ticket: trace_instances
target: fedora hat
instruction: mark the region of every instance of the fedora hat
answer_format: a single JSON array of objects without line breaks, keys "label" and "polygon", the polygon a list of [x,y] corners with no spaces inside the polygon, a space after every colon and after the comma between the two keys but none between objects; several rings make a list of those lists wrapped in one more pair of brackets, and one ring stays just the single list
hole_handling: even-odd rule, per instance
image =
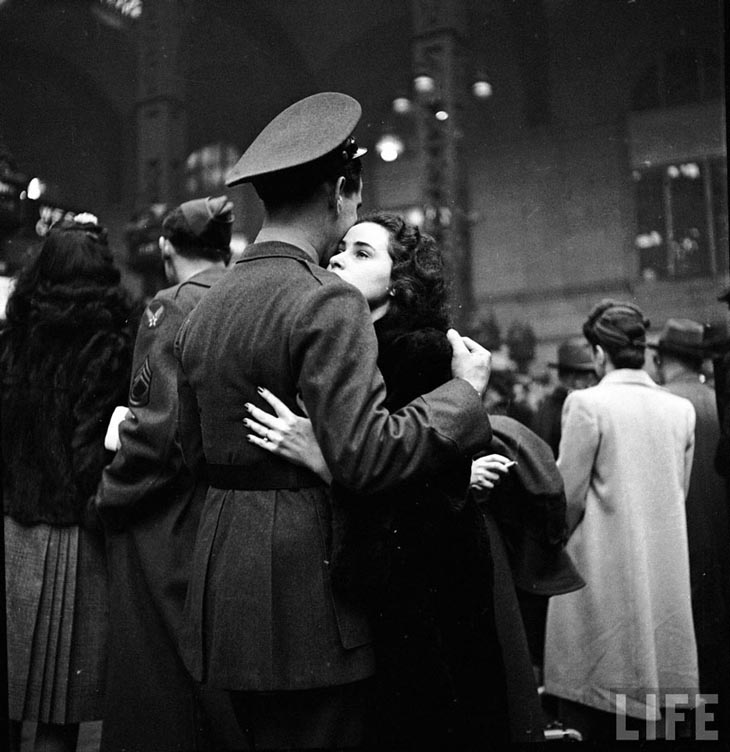
[{"label": "fedora hat", "polygon": [[361,106],[353,97],[337,92],[321,92],[307,97],[289,106],[272,120],[253,141],[227,176],[226,185],[232,186],[251,181],[262,176],[302,166],[332,153],[335,160],[344,165],[366,153],[365,149],[358,148],[352,134],[362,114]]},{"label": "fedora hat", "polygon": [[688,319],[681,319],[669,318],[665,324],[655,345],[650,346],[660,353],[672,354],[694,358],[703,357],[705,328],[701,323]]},{"label": "fedora hat", "polygon": [[562,342],[559,346],[557,352],[557,362],[549,362],[548,366],[563,370],[579,372],[587,372],[594,371],[595,367],[593,362],[592,349],[589,343],[581,338],[573,338]]}]

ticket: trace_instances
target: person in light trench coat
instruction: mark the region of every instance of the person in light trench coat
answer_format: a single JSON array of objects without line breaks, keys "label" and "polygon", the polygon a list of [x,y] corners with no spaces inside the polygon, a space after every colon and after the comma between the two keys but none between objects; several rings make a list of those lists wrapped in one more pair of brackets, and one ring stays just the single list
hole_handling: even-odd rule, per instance
[{"label": "person in light trench coat", "polygon": [[[548,693],[569,702],[562,704],[585,718],[584,739],[597,728],[616,737],[617,694],[625,698],[625,713],[628,717],[658,719],[666,692],[686,692],[692,701],[698,687],[697,654],[691,605],[685,502],[694,451],[695,412],[690,402],[659,387],[643,369],[646,322],[641,311],[632,305],[605,301],[595,307],[583,330],[593,347],[599,372],[606,372],[599,385],[571,393],[565,403],[558,465],[565,480],[570,535],[567,550],[586,583],[586,588],[550,599],[546,636],[545,686]],[[565,718],[574,727],[577,718]]]}]

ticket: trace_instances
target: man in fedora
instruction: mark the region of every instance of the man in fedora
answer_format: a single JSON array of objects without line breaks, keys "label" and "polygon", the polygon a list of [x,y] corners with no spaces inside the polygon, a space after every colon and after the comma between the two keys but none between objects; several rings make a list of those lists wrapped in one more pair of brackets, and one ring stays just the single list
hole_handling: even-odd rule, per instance
[{"label": "man in fedora", "polygon": [[[233,206],[226,196],[193,199],[171,209],[163,219],[159,248],[170,287],[157,293],[144,311],[137,335],[127,417],[119,426],[119,447],[113,461],[105,468],[96,498],[96,508],[105,525],[110,594],[110,629],[104,721],[100,748],[106,752],[122,750],[156,751],[204,748],[208,742],[198,690],[179,658],[176,636],[181,622],[192,548],[206,488],[196,483],[183,463],[177,435],[177,364],[172,346],[182,321],[208,291],[226,273],[233,222]],[[223,727],[217,711],[236,729],[227,695],[208,693],[202,700],[216,714],[215,727]]]},{"label": "man in fedora", "polygon": [[549,367],[557,369],[558,385],[542,400],[536,412],[534,430],[552,449],[554,457],[557,458],[560,441],[562,408],[566,398],[571,391],[586,388],[598,383],[590,345],[581,338],[570,338],[560,343],[557,352],[557,362],[548,363]]},{"label": "man in fedora", "polygon": [[654,357],[659,382],[668,390],[689,400],[695,408],[696,417],[694,458],[686,502],[686,512],[693,613],[698,652],[700,688],[703,693],[716,694],[719,699],[707,708],[714,713],[722,734],[721,740],[730,740],[730,581],[730,526],[724,481],[715,468],[715,458],[720,439],[720,431],[713,389],[706,384],[700,372],[705,355],[704,326],[696,321],[672,318],[667,321],[659,336]]},{"label": "man in fedora", "polygon": [[361,152],[352,135],[361,115],[360,104],[346,94],[320,93],[296,102],[268,123],[228,176],[228,185],[251,182],[264,204],[265,218],[258,236],[222,281],[214,287],[181,328],[178,341],[181,440],[186,458],[196,477],[205,479],[209,485],[193,557],[193,572],[187,598],[182,654],[195,679],[228,691],[249,746],[256,749],[327,749],[360,746],[374,662],[369,627],[360,604],[333,590],[329,566],[334,512],[328,487],[317,476],[246,441],[248,406],[267,407],[258,390],[265,385],[301,416],[300,400],[312,421],[314,432],[336,483],[367,494],[418,474],[423,468],[445,467],[483,447],[492,435],[481,399],[488,377],[490,353],[451,330],[453,380],[391,415],[383,407],[385,388],[376,364],[377,344],[365,300],[357,290],[322,268],[355,218],[361,198]]}]

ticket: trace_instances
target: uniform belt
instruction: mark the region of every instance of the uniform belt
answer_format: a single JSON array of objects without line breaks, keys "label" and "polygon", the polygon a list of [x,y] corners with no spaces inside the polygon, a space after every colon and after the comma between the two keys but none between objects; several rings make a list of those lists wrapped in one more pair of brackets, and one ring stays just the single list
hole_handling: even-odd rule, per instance
[{"label": "uniform belt", "polygon": [[308,488],[322,486],[323,482],[317,475],[307,469],[293,465],[282,467],[253,468],[249,466],[214,464],[207,464],[209,486],[221,489],[244,490],[274,490]]}]

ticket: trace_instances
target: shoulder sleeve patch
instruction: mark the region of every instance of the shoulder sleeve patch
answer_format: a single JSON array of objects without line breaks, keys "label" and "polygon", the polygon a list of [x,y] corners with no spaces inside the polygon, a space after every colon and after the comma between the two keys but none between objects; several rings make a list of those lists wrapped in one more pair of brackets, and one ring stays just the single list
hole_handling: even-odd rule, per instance
[{"label": "shoulder sleeve patch", "polygon": [[145,310],[145,319],[147,327],[151,329],[159,325],[165,314],[165,308],[162,302],[158,300],[153,300]]},{"label": "shoulder sleeve patch", "polygon": [[152,377],[152,370],[148,356],[143,363],[134,374],[130,389],[129,402],[129,407],[141,407],[148,404],[150,397],[150,392]]}]

